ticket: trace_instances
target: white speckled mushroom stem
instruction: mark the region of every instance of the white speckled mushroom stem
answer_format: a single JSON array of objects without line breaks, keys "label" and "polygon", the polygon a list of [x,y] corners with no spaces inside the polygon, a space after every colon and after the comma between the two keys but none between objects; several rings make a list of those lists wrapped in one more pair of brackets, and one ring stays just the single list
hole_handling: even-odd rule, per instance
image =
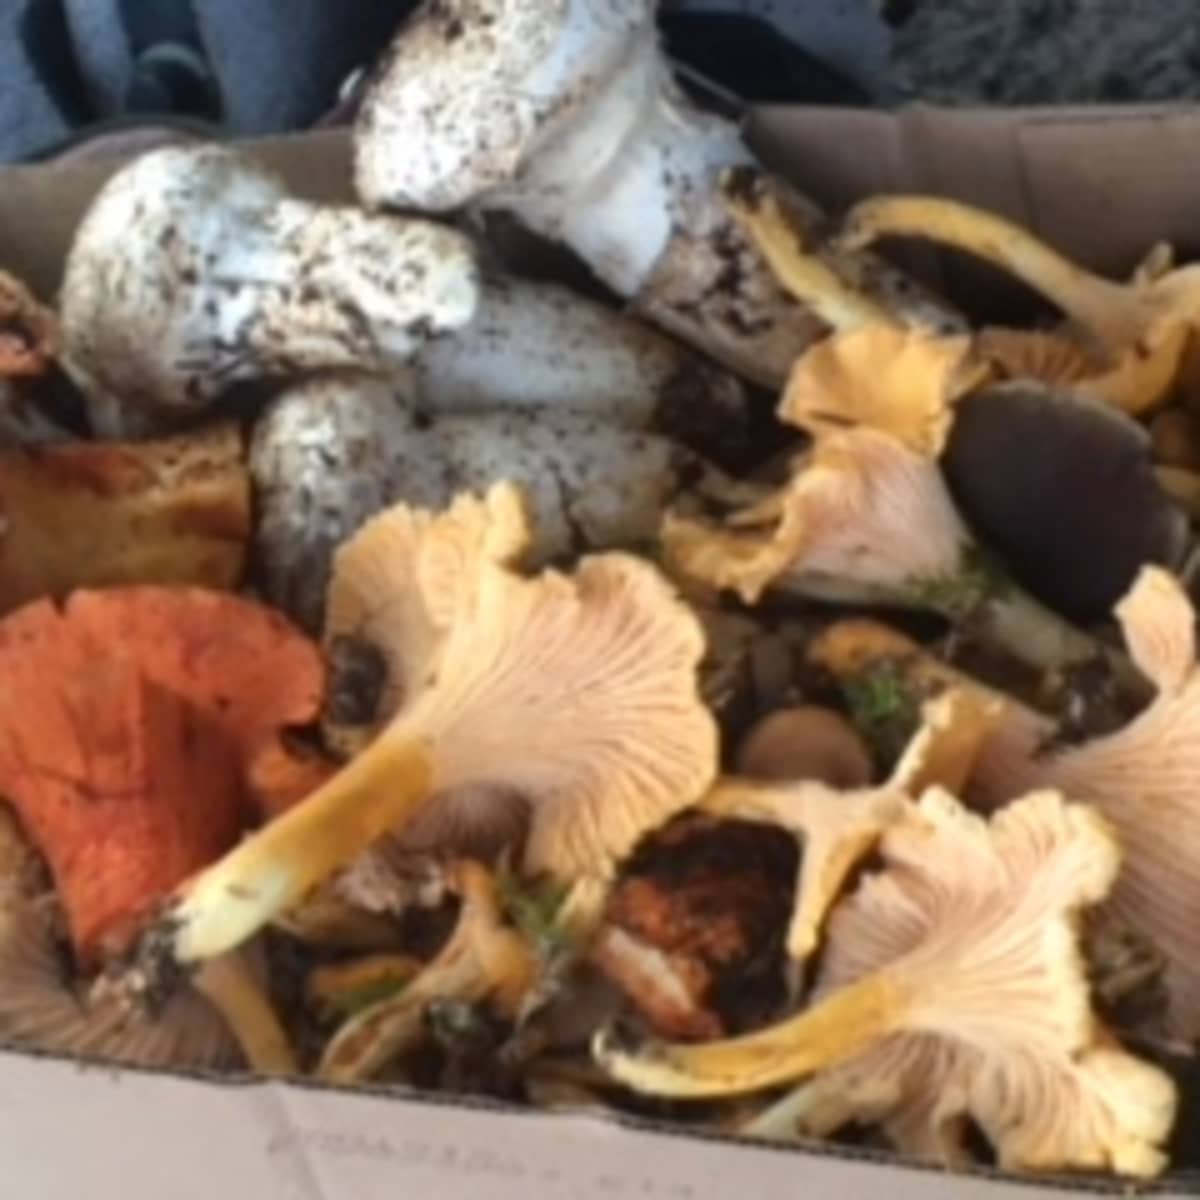
[{"label": "white speckled mushroom stem", "polygon": [[676,87],[651,30],[601,92],[581,110],[570,132],[543,148],[516,189],[488,198],[488,204],[509,209],[534,231],[568,244],[614,289],[651,320],[747,377],[774,388],[784,380],[794,358],[823,330],[820,321],[787,297],[721,203],[717,181],[726,168],[755,162],[731,122],[696,111]]},{"label": "white speckled mushroom stem", "polygon": [[647,324],[560,286],[508,278],[493,278],[484,284],[477,314],[469,324],[424,346],[413,363],[422,405],[432,414],[511,410],[565,412],[594,417],[626,429],[660,428],[669,433],[698,427],[711,430],[716,437],[737,436],[745,411],[745,392],[738,380]]}]

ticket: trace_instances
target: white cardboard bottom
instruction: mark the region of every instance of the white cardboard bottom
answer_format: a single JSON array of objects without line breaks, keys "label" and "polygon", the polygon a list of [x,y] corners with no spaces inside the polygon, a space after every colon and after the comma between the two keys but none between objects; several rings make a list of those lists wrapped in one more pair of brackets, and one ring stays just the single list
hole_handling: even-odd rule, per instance
[{"label": "white cardboard bottom", "polygon": [[[85,1067],[69,1062],[0,1053],[0,1196],[14,1200],[801,1200],[1061,1200],[1072,1192],[1054,1185],[1025,1184],[661,1134],[588,1117],[497,1111],[267,1083],[228,1084]],[[1155,1189],[1159,1196],[1180,1198],[1184,1193]]]}]

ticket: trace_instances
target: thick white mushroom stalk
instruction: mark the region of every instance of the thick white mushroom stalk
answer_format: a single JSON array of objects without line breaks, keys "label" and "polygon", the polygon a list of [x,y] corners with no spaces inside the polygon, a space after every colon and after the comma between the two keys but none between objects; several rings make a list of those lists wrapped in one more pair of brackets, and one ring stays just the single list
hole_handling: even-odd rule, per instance
[{"label": "thick white mushroom stalk", "polygon": [[500,480],[512,480],[523,488],[535,518],[531,561],[538,564],[568,558],[587,550],[649,546],[655,541],[663,509],[686,487],[724,491],[730,482],[696,455],[664,436],[631,428],[626,422],[567,412],[467,411],[432,417],[420,415],[422,400],[411,382],[342,373],[300,383],[278,397],[257,424],[249,455],[258,504],[257,548],[266,595],[311,629],[319,626],[334,550],[372,515],[399,500],[436,508],[447,504],[458,490],[484,490]]},{"label": "thick white mushroom stalk", "polygon": [[[785,295],[760,255],[722,203],[717,182],[728,168],[753,165],[753,158],[732,122],[697,110],[676,86],[659,44],[652,0],[448,0],[424,6],[399,35],[360,112],[355,136],[357,190],[370,206],[445,212],[469,206],[508,211],[534,232],[569,245],[617,293],[632,300],[636,309],[749,378],[773,387],[781,384],[793,359],[823,328],[817,316]],[[797,197],[796,208],[810,223],[817,213]]]},{"label": "thick white mushroom stalk", "polygon": [[203,410],[236,382],[349,366],[386,371],[406,363],[429,337],[469,323],[479,303],[479,278],[472,245],[462,234],[431,221],[368,215],[356,209],[315,206],[292,197],[273,174],[228,148],[205,146],[161,149],[146,154],[118,173],[99,194],[78,229],[66,266],[60,304],[64,362],[88,396],[92,423],[105,436],[138,435]]}]

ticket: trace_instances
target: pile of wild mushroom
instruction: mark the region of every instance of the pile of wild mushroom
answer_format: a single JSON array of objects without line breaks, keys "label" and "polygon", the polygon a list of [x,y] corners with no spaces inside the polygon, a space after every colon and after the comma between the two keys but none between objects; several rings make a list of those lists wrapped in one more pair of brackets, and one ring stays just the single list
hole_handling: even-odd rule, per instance
[{"label": "pile of wild mushroom", "polygon": [[[208,146],[146,153],[106,184],[75,235],[56,312],[0,277],[0,1039],[110,1061],[482,1092],[547,1108],[626,1109],[769,1141],[855,1137],[945,1165],[1150,1176],[1171,1166],[1178,1105],[1200,1033],[1200,682],[1190,584],[1200,487],[1200,277],[1157,248],[1127,284],[1096,278],[996,216],[928,197],[875,197],[833,224],[756,164],[730,124],[692,108],[671,82],[648,2],[438,2],[403,29],[355,128],[357,207],[310,205],[238,150]],[[867,244],[892,235],[934,237],[1005,266],[1055,303],[1060,321],[981,328],[871,254]],[[496,251],[487,217],[501,212],[589,264],[609,299],[525,278]]]}]

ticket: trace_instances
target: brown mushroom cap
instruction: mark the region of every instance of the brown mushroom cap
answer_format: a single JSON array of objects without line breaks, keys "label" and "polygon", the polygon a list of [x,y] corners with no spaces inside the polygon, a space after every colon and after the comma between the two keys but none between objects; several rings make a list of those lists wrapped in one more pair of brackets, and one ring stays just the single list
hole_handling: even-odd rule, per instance
[{"label": "brown mushroom cap", "polygon": [[736,770],[747,777],[775,780],[817,780],[835,788],[848,789],[867,786],[874,775],[871,754],[863,739],[845,718],[833,710],[814,705],[806,705],[768,713],[744,737],[737,751]]}]

